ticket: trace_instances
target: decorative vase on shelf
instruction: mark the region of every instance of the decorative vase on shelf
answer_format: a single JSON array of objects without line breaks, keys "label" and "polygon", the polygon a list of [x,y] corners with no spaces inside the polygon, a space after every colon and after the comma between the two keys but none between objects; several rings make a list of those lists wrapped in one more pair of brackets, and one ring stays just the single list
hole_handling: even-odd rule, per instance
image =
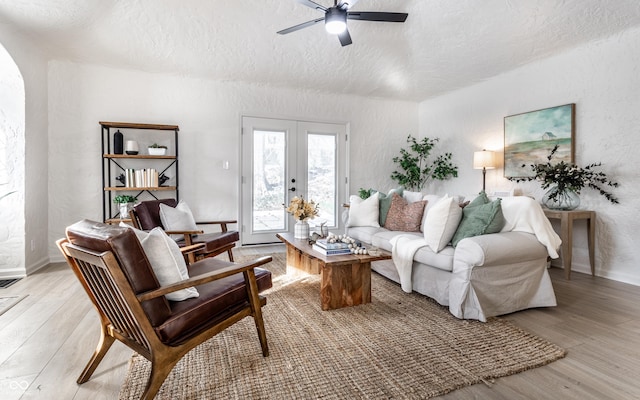
[{"label": "decorative vase on shelf", "polygon": [[123,135],[118,129],[114,134],[114,154],[123,154]]},{"label": "decorative vase on shelf", "polygon": [[[578,194],[571,190],[565,190],[562,192],[558,192],[557,186],[554,186],[545,193],[542,199],[542,204],[549,209],[556,210],[572,210],[577,208],[580,204],[580,199]],[[553,193],[557,193],[554,198],[550,198],[555,194]]]},{"label": "decorative vase on shelf", "polygon": [[294,226],[294,237],[297,239],[308,239],[309,237],[310,229],[308,224],[306,221],[302,221],[298,220]]},{"label": "decorative vase on shelf", "polygon": [[133,203],[119,203],[120,217],[120,218],[125,219],[129,218],[129,211],[132,209]]}]

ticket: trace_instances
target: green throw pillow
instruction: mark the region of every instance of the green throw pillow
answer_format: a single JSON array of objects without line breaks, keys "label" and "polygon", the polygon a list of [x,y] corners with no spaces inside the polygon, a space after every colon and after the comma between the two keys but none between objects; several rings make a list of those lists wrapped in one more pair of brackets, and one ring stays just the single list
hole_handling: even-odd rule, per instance
[{"label": "green throw pillow", "polygon": [[[379,220],[380,226],[383,227],[386,221],[387,215],[391,206],[391,203],[393,198],[393,194],[396,193],[400,196],[402,196],[404,191],[403,186],[395,189],[391,189],[387,195],[379,191],[379,206],[380,204]],[[372,188],[371,193],[375,192]]]},{"label": "green throw pillow", "polygon": [[491,202],[482,191],[481,195],[463,209],[463,217],[452,239],[452,246],[456,247],[459,241],[465,238],[470,237],[499,232],[504,227],[505,222],[501,207],[501,198]]}]

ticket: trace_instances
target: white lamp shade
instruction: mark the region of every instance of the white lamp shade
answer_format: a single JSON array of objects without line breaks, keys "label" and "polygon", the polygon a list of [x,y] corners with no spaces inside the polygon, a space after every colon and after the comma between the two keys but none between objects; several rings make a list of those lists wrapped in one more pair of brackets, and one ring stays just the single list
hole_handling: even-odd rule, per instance
[{"label": "white lamp shade", "polygon": [[478,151],[474,152],[473,167],[475,169],[495,169],[494,152],[485,150],[481,150],[483,151]]}]

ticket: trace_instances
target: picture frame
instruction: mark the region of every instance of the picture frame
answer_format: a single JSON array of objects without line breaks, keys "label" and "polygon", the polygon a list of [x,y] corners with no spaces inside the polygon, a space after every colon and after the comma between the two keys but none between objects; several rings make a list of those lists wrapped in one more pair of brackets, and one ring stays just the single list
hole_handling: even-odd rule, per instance
[{"label": "picture frame", "polygon": [[521,178],[532,177],[536,175],[530,167],[531,164],[545,163],[549,154],[557,144],[558,148],[554,156],[554,160],[574,163],[575,143],[575,103],[563,105],[527,112],[504,117],[504,178]]}]

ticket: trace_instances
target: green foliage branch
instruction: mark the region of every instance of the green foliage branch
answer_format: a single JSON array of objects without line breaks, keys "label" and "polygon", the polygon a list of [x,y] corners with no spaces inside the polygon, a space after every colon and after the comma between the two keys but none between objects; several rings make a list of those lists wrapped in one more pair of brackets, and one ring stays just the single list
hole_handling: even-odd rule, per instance
[{"label": "green foliage branch", "polygon": [[458,167],[452,163],[452,154],[449,152],[437,156],[433,161],[428,161],[432,151],[438,142],[440,138],[430,138],[426,137],[419,141],[410,135],[406,138],[409,145],[409,150],[402,148],[400,151],[400,155],[393,158],[393,162],[398,165],[399,170],[393,171],[391,178],[410,191],[418,191],[422,190],[430,179],[441,180],[445,180],[458,176]]},{"label": "green foliage branch", "polygon": [[[529,166],[534,173],[534,176],[517,178],[513,177],[507,179],[518,182],[537,180],[542,182],[541,187],[547,189],[554,185],[557,186],[557,191],[551,193],[549,197],[552,201],[563,195],[567,191],[572,191],[579,195],[583,188],[588,187],[596,190],[608,200],[615,204],[619,203],[618,199],[610,192],[604,189],[603,186],[614,187],[619,187],[618,183],[609,179],[603,171],[595,171],[594,168],[602,166],[600,162],[590,164],[582,168],[572,163],[567,163],[563,161],[554,164],[550,163],[558,148],[557,144],[547,157],[547,163],[531,164]],[[522,167],[528,166],[523,163]]]}]

